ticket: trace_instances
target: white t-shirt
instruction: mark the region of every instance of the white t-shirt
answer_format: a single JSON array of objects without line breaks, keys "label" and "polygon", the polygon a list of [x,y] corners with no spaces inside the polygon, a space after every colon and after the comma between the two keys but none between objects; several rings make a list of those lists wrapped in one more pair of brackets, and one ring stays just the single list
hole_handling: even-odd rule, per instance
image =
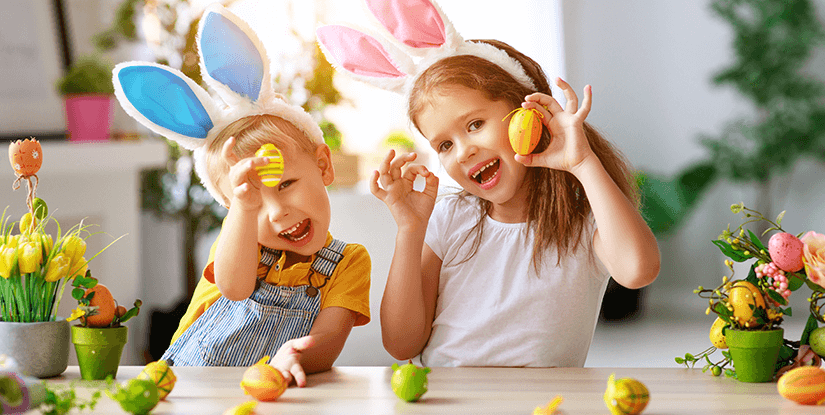
[{"label": "white t-shirt", "polygon": [[536,275],[532,262],[533,232],[525,233],[526,223],[500,223],[486,216],[481,241],[475,256],[462,263],[472,248],[475,234],[470,232],[479,217],[477,201],[472,196],[463,200],[456,196],[447,196],[436,205],[429,222],[425,242],[442,261],[435,315],[430,339],[420,356],[423,365],[435,366],[583,367],[593,335],[608,277],[607,271],[595,255],[590,255],[595,224],[589,224],[582,236],[587,240],[557,266],[555,247],[545,255],[540,274]]}]

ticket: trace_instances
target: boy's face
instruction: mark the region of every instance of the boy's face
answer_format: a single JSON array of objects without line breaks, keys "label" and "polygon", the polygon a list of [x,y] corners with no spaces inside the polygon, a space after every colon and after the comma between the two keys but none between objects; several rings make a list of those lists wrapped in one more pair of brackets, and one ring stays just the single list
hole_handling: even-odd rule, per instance
[{"label": "boy's face", "polygon": [[324,144],[319,144],[315,154],[311,155],[296,149],[282,149],[284,164],[284,171],[279,185],[275,187],[261,186],[262,205],[258,215],[258,242],[272,249],[289,251],[306,256],[312,255],[322,248],[325,244],[331,216],[329,198],[325,187],[333,182],[334,176],[329,148]]}]

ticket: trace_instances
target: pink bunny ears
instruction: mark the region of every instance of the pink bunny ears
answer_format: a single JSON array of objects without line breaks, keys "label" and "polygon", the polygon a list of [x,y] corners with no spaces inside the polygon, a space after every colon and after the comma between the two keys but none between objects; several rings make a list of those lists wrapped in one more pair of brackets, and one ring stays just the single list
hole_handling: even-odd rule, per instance
[{"label": "pink bunny ears", "polygon": [[536,86],[518,61],[512,58],[504,51],[486,43],[464,41],[438,6],[432,0],[365,0],[367,7],[376,19],[379,27],[390,36],[373,35],[342,25],[329,25],[318,28],[316,32],[318,41],[328,60],[339,70],[347,73],[355,78],[380,88],[408,95],[416,79],[432,64],[446,57],[460,55],[472,55],[488,60],[510,73],[520,84],[534,91]]}]

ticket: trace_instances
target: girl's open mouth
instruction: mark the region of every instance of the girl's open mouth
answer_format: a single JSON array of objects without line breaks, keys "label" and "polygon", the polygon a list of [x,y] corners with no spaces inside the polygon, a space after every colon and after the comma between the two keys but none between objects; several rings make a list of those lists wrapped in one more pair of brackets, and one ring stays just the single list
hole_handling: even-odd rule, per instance
[{"label": "girl's open mouth", "polygon": [[496,184],[500,163],[500,159],[495,159],[482,166],[470,174],[470,178],[475,181],[484,189],[489,188]]},{"label": "girl's open mouth", "polygon": [[285,239],[291,243],[301,245],[309,241],[312,229],[310,219],[306,218],[283,232],[279,233],[280,237]]}]

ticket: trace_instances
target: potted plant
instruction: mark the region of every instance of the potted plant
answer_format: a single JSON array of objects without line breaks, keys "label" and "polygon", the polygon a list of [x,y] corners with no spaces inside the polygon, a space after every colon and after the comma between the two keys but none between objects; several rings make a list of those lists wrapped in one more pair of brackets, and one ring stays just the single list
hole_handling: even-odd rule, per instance
[{"label": "potted plant", "polygon": [[[37,173],[42,163],[42,148],[36,139],[26,139],[9,143],[10,160],[16,176],[13,188],[18,189],[24,182],[28,184],[28,193],[26,203],[29,209],[18,221],[12,221],[6,206],[0,219],[0,325],[0,355],[6,355],[5,368],[18,371],[26,375],[43,378],[57,376],[65,371],[68,361],[69,339],[69,325],[66,320],[57,316],[58,307],[67,283],[75,276],[86,272],[89,261],[98,255],[112,243],[87,260],[85,238],[91,235],[88,225],[81,223],[63,232],[58,221],[49,216],[47,203],[36,196]],[[57,225],[57,233],[55,237],[45,231],[46,227],[52,221]]]},{"label": "potted plant", "polygon": [[[727,258],[725,262],[732,275],[723,277],[721,285],[713,289],[699,287],[693,292],[708,300],[707,314],[714,313],[718,316],[711,328],[710,337],[713,346],[696,356],[689,354],[676,358],[677,363],[692,367],[697,361],[706,361],[705,369],[717,376],[723,373],[744,382],[767,382],[773,380],[776,374],[801,365],[819,365],[825,352],[822,342],[822,330],[818,330],[818,322],[825,321],[819,304],[825,296],[825,236],[812,231],[797,235],[789,234],[780,226],[785,212],[780,213],[775,220],[768,219],[762,214],[739,203],[731,206],[732,213],[743,215],[743,223],[732,231],[729,225],[714,243]],[[793,315],[788,303],[789,296],[804,285],[812,291],[808,321],[800,339],[796,341],[786,340],[781,326],[784,317]],[[751,262],[750,271],[745,279],[734,280],[734,262]],[[745,224],[766,223],[770,226],[762,233],[762,238],[772,233],[766,245],[753,231],[745,229]],[[709,356],[718,349],[723,349],[721,361],[713,362]],[[727,367],[732,362],[733,369]]]},{"label": "potted plant", "polygon": [[112,65],[101,58],[94,56],[87,56],[77,60],[57,83],[58,92],[64,97],[68,135],[71,141],[82,142],[93,142],[108,141],[113,117],[114,89],[112,81]]},{"label": "potted plant", "polygon": [[71,336],[77,355],[81,376],[85,380],[100,380],[116,376],[123,348],[128,339],[128,327],[121,325],[138,314],[142,303],[139,299],[135,301],[132,308],[127,310],[124,306],[118,304],[107,287],[91,276],[91,272],[87,270],[85,276],[76,276],[72,282],[72,297],[78,301],[78,306],[67,320],[72,321],[76,320],[80,323],[71,327]]}]

